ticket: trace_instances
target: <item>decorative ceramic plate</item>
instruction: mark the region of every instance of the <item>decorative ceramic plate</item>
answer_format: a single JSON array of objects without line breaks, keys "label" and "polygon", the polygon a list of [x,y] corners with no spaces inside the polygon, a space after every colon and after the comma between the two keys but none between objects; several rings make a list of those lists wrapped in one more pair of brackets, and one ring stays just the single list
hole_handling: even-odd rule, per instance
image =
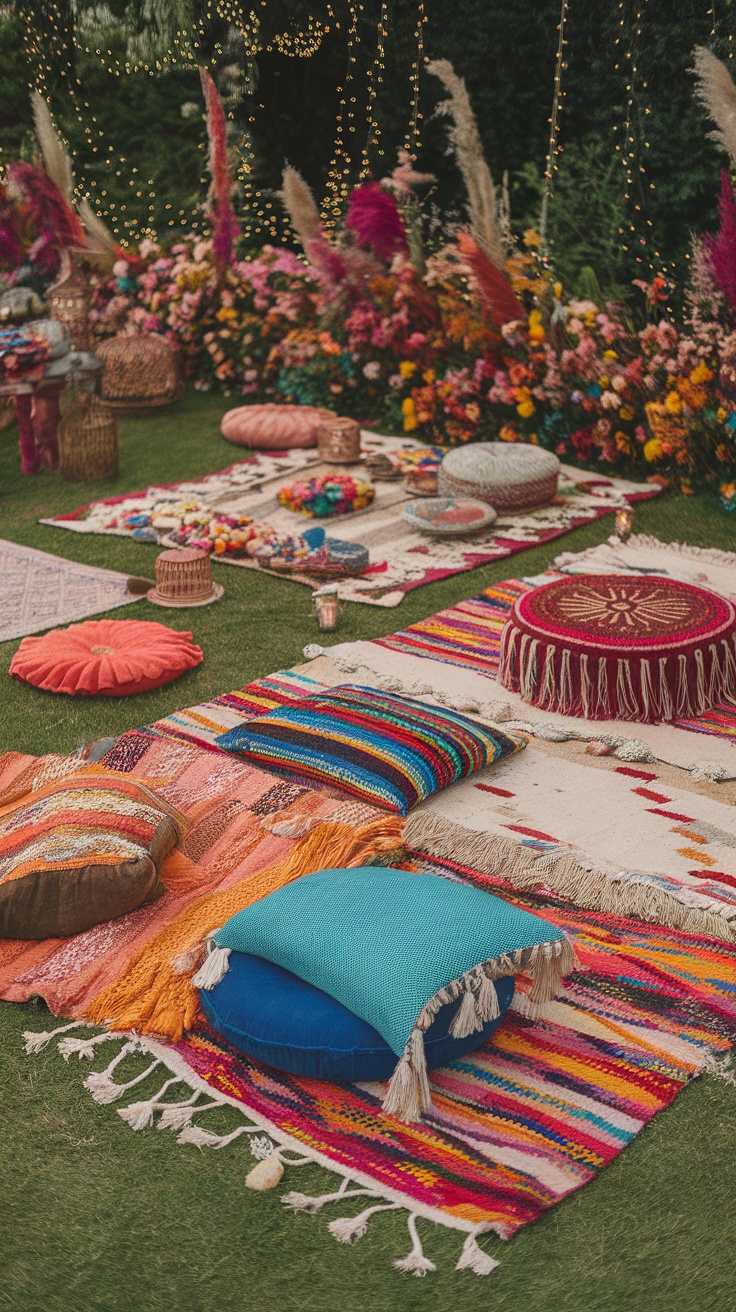
[{"label": "decorative ceramic plate", "polygon": [[403,510],[403,519],[412,527],[422,532],[433,535],[462,535],[475,532],[488,526],[496,519],[496,513],[494,509],[482,501],[468,498],[433,497],[411,503]]}]

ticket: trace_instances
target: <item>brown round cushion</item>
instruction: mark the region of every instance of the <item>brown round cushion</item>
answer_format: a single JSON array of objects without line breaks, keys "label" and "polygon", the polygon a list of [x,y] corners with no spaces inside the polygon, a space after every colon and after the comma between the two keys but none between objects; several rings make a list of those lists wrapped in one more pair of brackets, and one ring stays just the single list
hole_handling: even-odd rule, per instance
[{"label": "brown round cushion", "polygon": [[221,422],[221,434],[229,441],[243,447],[266,450],[285,450],[291,448],[309,448],[317,446],[317,434],[326,417],[335,418],[330,413],[314,407],[271,403],[240,406],[227,412]]},{"label": "brown round cushion", "polygon": [[80,772],[31,788],[0,816],[0,938],[38,939],[73,935],[128,912],[161,896],[165,890],[159,878],[160,865],[179,840],[179,825],[169,806],[147,789],[124,774],[108,771]]},{"label": "brown round cushion", "polygon": [[697,587],[664,577],[637,578],[623,575],[601,575],[559,579],[523,594],[513,606],[501,636],[499,681],[535,707],[594,720],[617,719],[645,722],[668,721],[700,714],[723,701],[736,705],[736,608],[730,601]]}]

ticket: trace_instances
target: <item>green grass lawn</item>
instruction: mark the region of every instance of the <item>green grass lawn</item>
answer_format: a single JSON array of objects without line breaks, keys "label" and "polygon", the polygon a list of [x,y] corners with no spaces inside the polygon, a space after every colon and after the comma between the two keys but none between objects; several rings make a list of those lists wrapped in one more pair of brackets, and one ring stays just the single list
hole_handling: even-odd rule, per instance
[{"label": "green grass lawn", "polygon": [[[34,1058],[22,1053],[21,1031],[51,1028],[51,1019],[43,1006],[0,1004],[0,1183],[3,1211],[0,1306],[16,1312],[380,1312],[478,1312],[486,1308],[543,1312],[732,1312],[736,1304],[733,1276],[734,1195],[733,1088],[708,1075],[698,1080],[644,1131],[601,1177],[506,1244],[489,1237],[483,1245],[503,1263],[487,1280],[453,1270],[463,1237],[420,1220],[425,1251],[439,1269],[422,1281],[392,1270],[391,1259],[406,1255],[410,1246],[403,1214],[379,1214],[355,1248],[338,1244],[325,1229],[335,1209],[314,1218],[289,1214],[278,1201],[285,1188],[254,1195],[242,1183],[253,1162],[242,1138],[221,1152],[178,1147],[171,1133],[132,1132],[111,1107],[98,1107],[80,1084],[89,1067],[73,1059],[67,1066],[53,1048]],[[217,570],[227,592],[222,603],[174,616],[144,602],[110,615],[153,619],[192,629],[205,654],[204,664],[167,688],[129,699],[64,699],[20,687],[5,674],[18,642],[0,645],[0,750],[61,751],[135,726],[300,661],[303,644],[320,639],[308,589],[255,572]],[[124,539],[79,535],[38,525],[37,520],[98,497],[204,474],[228,464],[238,454],[218,436],[224,401],[192,393],[160,416],[121,422],[121,471],[116,483],[100,487],[62,484],[56,475],[21,478],[14,430],[0,434],[0,536],[87,562],[152,577],[156,549]],[[581,549],[605,538],[612,525],[605,518],[547,546],[411,593],[396,611],[346,605],[338,640],[376,637],[403,626],[513,573],[537,573],[562,549]],[[636,529],[667,540],[734,548],[736,526],[711,498],[667,496],[636,509]],[[287,1173],[283,1185],[312,1194],[327,1192],[336,1178],[310,1165]],[[162,1081],[155,1076],[135,1096],[148,1097]]]}]

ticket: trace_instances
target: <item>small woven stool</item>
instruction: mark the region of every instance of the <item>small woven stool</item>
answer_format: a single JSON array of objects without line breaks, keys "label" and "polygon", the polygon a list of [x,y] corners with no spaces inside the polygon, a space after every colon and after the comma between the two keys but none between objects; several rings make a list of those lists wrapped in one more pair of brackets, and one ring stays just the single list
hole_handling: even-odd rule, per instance
[{"label": "small woven stool", "polygon": [[71,482],[91,482],[115,479],[118,471],[118,434],[116,418],[106,403],[94,394],[79,392],[75,403],[62,419],[58,429],[59,469],[62,478]]},{"label": "small woven stool", "polygon": [[360,460],[361,448],[361,425],[353,419],[330,416],[328,412],[324,412],[325,418],[317,432],[317,444],[320,456],[323,461],[330,464],[355,463]]},{"label": "small woven stool", "polygon": [[561,462],[552,453],[534,445],[498,443],[476,443],[451,450],[444,458],[438,472],[438,496],[482,499],[499,513],[521,513],[547,506],[555,499]]},{"label": "small woven stool", "polygon": [[160,606],[175,608],[183,608],[207,605],[222,597],[224,590],[222,585],[212,582],[209,553],[193,548],[176,548],[162,551],[156,559],[156,586],[146,594],[149,601]]},{"label": "small woven stool", "polygon": [[602,575],[559,579],[521,595],[512,608],[501,637],[499,679],[503,685],[541,709],[593,720],[615,719],[644,722],[670,721],[702,714],[718,703],[736,704],[736,607],[728,600],[694,586],[664,577],[635,578],[622,575]]}]

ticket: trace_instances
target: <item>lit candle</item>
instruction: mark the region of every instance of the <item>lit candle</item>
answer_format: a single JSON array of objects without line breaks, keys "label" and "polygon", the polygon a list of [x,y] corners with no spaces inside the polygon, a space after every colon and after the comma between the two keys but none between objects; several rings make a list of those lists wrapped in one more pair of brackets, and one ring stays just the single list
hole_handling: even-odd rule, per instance
[{"label": "lit candle", "polygon": [[627,541],[631,534],[633,526],[633,512],[629,507],[620,509],[616,512],[615,521],[615,533],[619,540],[623,543]]}]

